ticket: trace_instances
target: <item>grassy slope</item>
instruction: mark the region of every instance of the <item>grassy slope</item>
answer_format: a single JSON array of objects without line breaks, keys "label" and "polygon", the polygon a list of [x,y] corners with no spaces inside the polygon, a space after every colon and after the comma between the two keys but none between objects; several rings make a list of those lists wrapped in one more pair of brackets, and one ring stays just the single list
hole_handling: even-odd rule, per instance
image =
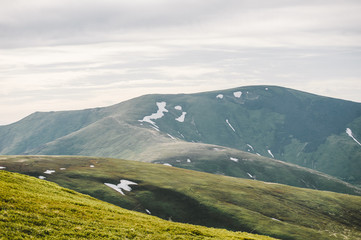
[{"label": "grassy slope", "polygon": [[[249,178],[248,173],[255,176],[260,180],[285,184],[293,186],[324,190],[328,190],[337,192],[360,195],[361,191],[353,186],[346,183],[312,170],[299,167],[291,164],[287,164],[271,159],[228,148],[217,146],[198,143],[190,143],[183,141],[173,140],[168,136],[146,128],[141,128],[124,122],[119,118],[114,116],[105,118],[90,125],[67,136],[60,138],[53,142],[47,143],[45,148],[35,153],[49,155],[56,155],[109,156],[149,162],[169,162],[173,165],[184,168],[237,177]],[[176,161],[180,159],[186,160],[188,158],[192,158],[192,163],[177,163]],[[235,157],[239,159],[239,163],[230,162],[230,157]],[[222,149],[222,151],[215,151],[213,148]]]},{"label": "grassy slope", "polygon": [[39,112],[32,114],[20,121],[6,126],[0,126],[0,151],[7,154],[18,154],[19,152],[26,153],[38,148],[44,144],[55,139],[65,136],[85,127],[103,117],[102,113],[97,109],[90,109],[86,110],[72,111],[50,112],[44,113]]},{"label": "grassy slope", "polygon": [[0,171],[0,181],[1,185],[0,192],[0,239],[96,239],[250,239],[259,240],[272,238],[252,234],[229,231],[171,222],[143,214],[126,210],[59,186],[53,183],[14,173]]},{"label": "grassy slope", "polygon": [[[271,157],[268,150],[278,159],[315,169],[356,184],[361,183],[360,160],[361,148],[344,132],[347,127],[351,128],[356,138],[361,139],[361,104],[319,96],[284,88],[269,86],[253,86],[195,94],[161,95],[148,95],[137,98],[109,107],[81,111],[38,113],[30,116],[12,125],[0,127],[0,154],[49,154],[98,156],[136,159],[144,148],[173,140],[167,134],[183,140],[221,145]],[[141,126],[139,120],[157,111],[156,102],[166,101],[168,111],[161,119],[155,120],[163,133],[159,134],[146,123]],[[179,117],[182,112],[174,109],[179,104],[187,114],[184,123],[177,122],[175,118]],[[238,99],[232,94],[236,91],[242,91],[242,96]],[[233,131],[226,122],[227,118],[236,131]],[[223,99],[215,98],[220,92],[224,95]],[[247,144],[253,145],[252,150]]]},{"label": "grassy slope", "polygon": [[[356,239],[361,237],[361,206],[361,197],[334,193],[296,188],[278,184],[272,184],[255,181],[208,174],[159,165],[114,159],[74,157],[55,157],[43,156],[33,157],[20,156],[16,157],[2,157],[1,164],[11,171],[17,171],[35,176],[42,175],[45,170],[53,168],[57,172],[51,175],[46,175],[48,180],[53,181],[61,185],[127,208],[144,212],[148,209],[155,215],[166,219],[171,218],[175,221],[182,221],[205,225],[245,231],[287,239]],[[103,184],[105,182],[117,184],[120,179],[127,179],[138,183],[131,192],[127,192],[125,196],[121,195]],[[95,168],[90,168],[89,164],[94,164]],[[61,166],[68,169],[60,171]]]},{"label": "grassy slope", "polygon": [[[229,148],[222,147],[215,145],[202,144],[198,143],[175,142],[160,144],[144,149],[142,153],[137,155],[135,160],[162,163],[168,163],[176,167],[229,176],[251,179],[284,184],[299,187],[331,191],[356,195],[361,195],[361,189],[341,180],[319,172],[292,164]],[[230,160],[235,158],[237,162]]]}]

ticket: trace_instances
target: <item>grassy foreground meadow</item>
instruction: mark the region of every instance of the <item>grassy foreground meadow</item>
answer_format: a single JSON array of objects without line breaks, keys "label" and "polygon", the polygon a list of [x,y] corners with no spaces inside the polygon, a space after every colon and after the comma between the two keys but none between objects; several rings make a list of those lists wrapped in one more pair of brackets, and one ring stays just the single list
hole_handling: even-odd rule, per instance
[{"label": "grassy foreground meadow", "polygon": [[171,222],[159,218],[136,212],[127,210],[59,186],[57,184],[32,177],[0,170],[0,239],[4,240],[27,239],[217,239],[270,240],[274,238],[246,233],[233,232],[225,230]]},{"label": "grassy foreground meadow", "polygon": [[[298,240],[361,239],[361,197],[325,191],[320,191],[293,187],[274,183],[243,179],[205,173],[156,164],[107,158],[64,156],[0,156],[0,166],[4,166],[8,171],[21,173],[37,177],[46,175],[46,180],[54,182],[62,186],[94,197],[127,209],[145,213],[149,210],[152,215],[168,220],[210,227],[222,228],[237,231],[254,233],[282,239]],[[130,192],[124,190],[124,196],[103,183],[118,184],[121,179],[128,180],[136,183]],[[45,174],[49,170],[56,171],[50,174]]]}]

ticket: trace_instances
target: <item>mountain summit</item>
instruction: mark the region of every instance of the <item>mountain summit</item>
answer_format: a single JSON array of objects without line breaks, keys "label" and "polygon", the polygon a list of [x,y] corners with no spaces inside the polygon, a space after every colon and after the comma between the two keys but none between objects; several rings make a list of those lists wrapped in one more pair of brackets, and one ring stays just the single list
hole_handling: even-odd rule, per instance
[{"label": "mountain summit", "polygon": [[[227,158],[228,162],[240,162],[242,159],[230,155],[232,151],[247,152],[254,158],[258,157],[274,161],[280,160],[320,171],[355,184],[361,184],[361,103],[347,101],[320,96],[286,88],[271,86],[249,86],[232,89],[201,93],[168,95],[155,94],[138,97],[109,107],[72,111],[35,113],[13,124],[0,127],[0,154],[36,154],[59,155],[77,155],[115,157],[151,162],[173,161],[173,165],[184,161],[194,168],[196,160],[213,156]],[[220,171],[219,165],[213,171]]]}]

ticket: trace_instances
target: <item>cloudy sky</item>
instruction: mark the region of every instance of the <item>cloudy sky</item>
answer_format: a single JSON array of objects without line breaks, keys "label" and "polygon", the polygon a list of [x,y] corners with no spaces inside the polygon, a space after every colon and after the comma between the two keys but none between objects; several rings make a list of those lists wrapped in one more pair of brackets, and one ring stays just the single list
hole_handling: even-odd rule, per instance
[{"label": "cloudy sky", "polygon": [[361,1],[357,0],[130,0],[0,0],[0,125],[12,123],[35,111],[67,110],[106,106],[148,93],[189,93],[259,84],[278,85],[343,99],[361,102]]}]

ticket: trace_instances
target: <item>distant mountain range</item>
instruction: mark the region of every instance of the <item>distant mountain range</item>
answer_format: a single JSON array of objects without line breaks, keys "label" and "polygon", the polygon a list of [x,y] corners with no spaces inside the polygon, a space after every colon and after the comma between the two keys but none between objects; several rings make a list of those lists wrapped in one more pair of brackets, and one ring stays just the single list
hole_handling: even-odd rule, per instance
[{"label": "distant mountain range", "polygon": [[[193,94],[162,95],[158,94],[147,95],[126,101],[109,107],[72,111],[50,112],[37,112],[13,124],[0,127],[0,155],[78,155],[120,158],[141,161],[166,163],[176,166],[219,174],[284,183],[290,185],[343,192],[350,192],[346,190],[337,190],[326,187],[317,180],[313,181],[311,177],[302,174],[316,173],[317,177],[322,175],[320,171],[356,185],[361,185],[361,103],[347,101],[319,96],[295,90],[273,86],[249,86],[233,89]],[[305,167],[310,169],[301,168],[293,164]],[[297,177],[290,178],[291,174]]]}]

